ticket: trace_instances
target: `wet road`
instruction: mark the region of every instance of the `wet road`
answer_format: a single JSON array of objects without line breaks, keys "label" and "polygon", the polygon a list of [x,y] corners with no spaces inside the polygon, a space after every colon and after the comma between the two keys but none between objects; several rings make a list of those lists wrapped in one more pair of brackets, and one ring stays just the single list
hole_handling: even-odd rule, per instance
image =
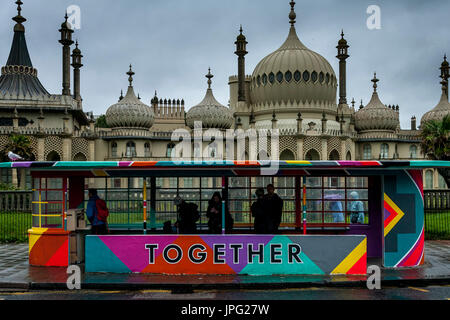
[{"label": "wet road", "polygon": [[101,291],[91,290],[69,291],[0,291],[0,300],[240,300],[244,301],[253,300],[446,300],[450,301],[450,285],[445,286],[417,287],[393,288],[395,287],[387,287],[380,290],[371,291],[366,289],[346,288],[311,288],[301,289],[269,290],[222,290],[193,291],[193,293],[174,293],[170,291],[160,290],[118,291]]}]

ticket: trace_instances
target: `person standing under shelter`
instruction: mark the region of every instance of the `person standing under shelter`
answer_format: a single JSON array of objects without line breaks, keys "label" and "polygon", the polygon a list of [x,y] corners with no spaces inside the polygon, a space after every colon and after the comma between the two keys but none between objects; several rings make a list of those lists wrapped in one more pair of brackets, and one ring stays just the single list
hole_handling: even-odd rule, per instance
[{"label": "person standing under shelter", "polygon": [[365,220],[365,216],[364,211],[365,213],[363,202],[358,199],[360,199],[359,194],[359,193],[355,191],[350,194],[350,197],[352,201],[350,204],[351,222],[353,224],[364,224]]},{"label": "person standing under shelter", "polygon": [[[209,218],[208,225],[210,235],[211,234],[222,234],[222,198],[220,192],[215,192],[209,203],[206,216]],[[233,228],[234,221],[226,205],[225,210],[225,228],[227,233],[231,232]]]},{"label": "person standing under shelter", "polygon": [[252,203],[251,210],[252,216],[254,219],[254,229],[257,234],[270,234],[270,220],[265,208],[264,191],[262,188],[256,190],[255,194],[257,198],[256,202]]},{"label": "person standing under shelter", "polygon": [[91,230],[93,235],[104,235],[108,233],[107,226],[107,218],[109,214],[105,201],[99,198],[98,193],[96,189],[89,189],[88,193],[89,199],[87,206],[86,214],[88,219],[91,224],[92,228]]},{"label": "person standing under shelter", "polygon": [[178,228],[180,234],[197,234],[197,227],[196,222],[199,220],[200,216],[197,205],[193,203],[189,203],[185,201],[180,197],[176,197],[174,202],[177,207],[178,213],[178,220],[176,224]]},{"label": "person standing under shelter", "polygon": [[271,234],[277,234],[281,223],[283,208],[283,200],[275,193],[275,189],[274,185],[270,184],[267,187],[267,193],[264,198],[264,201],[266,213],[269,218],[269,222],[268,226],[269,226],[268,232]]}]

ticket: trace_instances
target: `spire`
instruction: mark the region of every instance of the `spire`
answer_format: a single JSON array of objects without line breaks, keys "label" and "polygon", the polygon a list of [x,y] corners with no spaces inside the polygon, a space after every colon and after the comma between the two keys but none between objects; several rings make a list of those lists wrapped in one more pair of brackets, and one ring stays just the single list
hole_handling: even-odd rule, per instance
[{"label": "spire", "polygon": [[22,11],[21,5],[23,5],[23,2],[19,0],[15,2],[17,5],[17,7],[18,15],[11,19],[17,23],[15,27],[14,26],[14,31],[19,31],[24,32],[25,30],[22,24],[27,21],[21,14],[21,9]]},{"label": "spire", "polygon": [[135,74],[132,70],[132,66],[130,63],[130,67],[129,71],[125,74],[129,75],[128,82],[129,80],[129,86],[132,87],[133,77]]},{"label": "spire", "polygon": [[291,10],[291,11],[289,15],[290,23],[293,28],[296,22],[296,16],[295,9],[294,11],[295,5],[296,4],[293,0],[290,2]]},{"label": "spire", "polygon": [[377,89],[378,85],[377,87],[377,82],[379,82],[379,78],[378,80],[376,76],[376,71],[374,74],[374,78],[371,80],[374,84],[373,83],[374,93],[377,93]]},{"label": "spire", "polygon": [[124,98],[123,95],[123,90],[121,90],[121,94],[119,98],[119,102]]},{"label": "spire", "polygon": [[208,89],[211,89],[212,80],[210,80],[214,77],[211,73],[211,68],[208,68],[208,74],[204,77],[208,78],[208,82],[207,80],[208,85]]}]

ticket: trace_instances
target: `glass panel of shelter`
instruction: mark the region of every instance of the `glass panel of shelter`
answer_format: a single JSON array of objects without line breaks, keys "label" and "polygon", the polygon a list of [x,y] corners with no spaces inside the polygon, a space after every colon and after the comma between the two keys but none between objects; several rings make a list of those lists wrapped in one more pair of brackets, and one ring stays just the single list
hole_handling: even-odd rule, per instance
[{"label": "glass panel of shelter", "polygon": [[64,229],[64,213],[66,210],[66,197],[65,192],[67,180],[62,178],[34,178],[33,184],[32,209],[32,226],[35,228],[49,228]]}]

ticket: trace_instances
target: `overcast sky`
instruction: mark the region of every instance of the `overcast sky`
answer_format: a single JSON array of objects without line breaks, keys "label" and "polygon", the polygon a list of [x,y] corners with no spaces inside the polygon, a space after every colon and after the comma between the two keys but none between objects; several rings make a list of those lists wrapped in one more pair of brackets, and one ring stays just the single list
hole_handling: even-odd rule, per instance
[{"label": "overcast sky", "polygon": [[[280,47],[289,32],[289,0],[50,0],[24,0],[22,15],[29,20],[25,23],[27,41],[33,65],[39,72],[39,78],[48,91],[56,94],[61,92],[61,48],[58,31],[67,6],[78,5],[81,9],[81,29],[76,31],[74,37],[79,40],[84,57],[81,86],[85,111],[103,114],[110,105],[117,102],[121,88],[126,92],[128,66],[131,62],[136,73],[134,84],[136,93],[140,93],[144,102],[149,105],[156,89],[160,98],[185,99],[188,108],[202,101],[207,85],[205,75],[209,66],[214,74],[213,89],[217,100],[226,105],[229,98],[228,76],[237,74],[237,60],[234,43],[241,23],[247,38],[249,53],[246,57],[246,73],[250,75],[260,60]],[[377,1],[355,0],[296,1],[297,32],[304,45],[324,56],[331,63],[338,76],[338,64],[336,48],[342,27],[350,46],[347,68],[347,92],[349,101],[354,97],[358,102],[362,99],[367,105],[373,91],[371,80],[376,70],[379,80],[379,95],[384,104],[399,104],[402,128],[410,129],[410,118],[414,115],[419,118],[437,104],[441,96],[439,69],[444,53],[450,54],[450,0],[381,0]],[[10,18],[17,14],[15,0],[1,0],[0,19],[0,64],[5,65],[13,35],[13,22]],[[369,5],[378,5],[381,9],[381,30],[369,30],[365,24],[369,16],[366,12]]]}]

